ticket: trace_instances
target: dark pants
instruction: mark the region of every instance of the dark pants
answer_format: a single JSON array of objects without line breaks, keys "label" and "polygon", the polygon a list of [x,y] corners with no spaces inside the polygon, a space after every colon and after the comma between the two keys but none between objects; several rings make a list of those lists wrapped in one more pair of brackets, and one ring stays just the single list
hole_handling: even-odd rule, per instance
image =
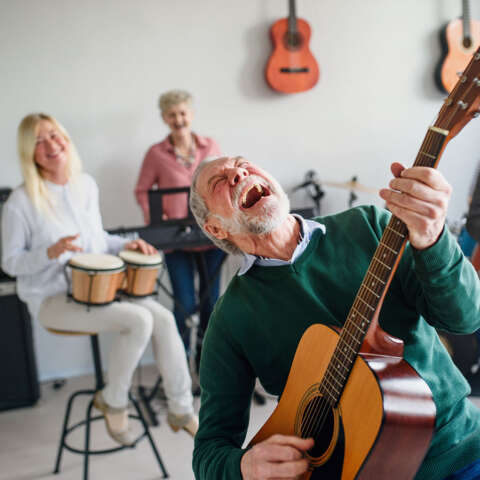
[{"label": "dark pants", "polygon": [[[188,353],[190,348],[190,331],[186,324],[186,319],[197,311],[200,300],[200,323],[198,333],[200,340],[207,327],[209,318],[218,297],[220,281],[219,268],[226,254],[217,248],[200,252],[189,252],[180,250],[165,254],[165,259],[175,299],[174,313],[178,329]],[[204,261],[207,274],[206,279],[199,275],[199,286],[198,299],[196,294],[194,284],[195,272],[201,270],[201,261]]]}]

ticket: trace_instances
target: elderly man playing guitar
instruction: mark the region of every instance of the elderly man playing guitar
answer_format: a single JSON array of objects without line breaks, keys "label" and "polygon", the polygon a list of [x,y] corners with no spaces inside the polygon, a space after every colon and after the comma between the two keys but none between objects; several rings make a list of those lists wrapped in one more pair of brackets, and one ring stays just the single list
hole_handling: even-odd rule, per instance
[{"label": "elderly man playing guitar", "polygon": [[[389,479],[410,478],[421,480],[480,478],[480,412],[467,398],[471,390],[440,341],[436,329],[465,334],[480,328],[480,284],[475,272],[444,225],[451,188],[439,171],[422,165],[406,168],[397,163],[392,164],[393,180],[380,194],[390,212],[372,206],[354,208],[340,214],[309,220],[290,214],[287,196],[272,176],[242,157],[222,158],[202,164],[194,176],[190,204],[198,223],[216,244],[228,252],[243,255],[244,263],[215,307],[206,335],[200,369],[202,399],[199,430],[196,436],[193,463],[196,479],[239,479],[320,478],[324,479],[385,478],[382,463],[391,465]],[[388,395],[401,400],[396,408],[421,419],[413,435],[398,451],[394,440],[410,428],[397,416],[376,475],[371,460],[380,449],[381,441],[372,439],[372,450],[358,461],[350,446],[358,441],[358,451],[365,442],[351,437],[372,423],[362,409],[363,396],[378,387],[370,382],[364,389],[354,377],[361,371],[379,370],[367,382],[382,377],[381,358],[373,365],[358,357],[342,393],[332,377],[326,387],[307,379],[304,393],[296,399],[288,385],[300,382],[304,372],[323,369],[316,355],[304,354],[305,368],[293,368],[304,331],[321,325],[323,333],[346,328],[345,318],[366,317],[370,306],[354,302],[359,285],[375,300],[376,282],[385,282],[389,292],[381,295],[382,307],[376,325],[402,345],[390,362],[395,365],[400,355],[416,383],[423,385],[418,402],[408,406],[411,385],[403,374],[389,384],[390,391],[376,395],[386,403],[379,407],[379,424],[387,419]],[[273,415],[269,420],[271,427],[266,433],[259,432],[247,449],[242,447],[248,426],[251,397],[257,376],[268,392],[281,397],[277,409],[290,402],[281,412],[293,409],[292,426],[284,429]],[[409,238],[401,259],[394,266],[395,275],[386,283],[377,269],[370,270],[370,263],[387,264],[389,251],[400,253],[387,244],[381,257],[377,252],[384,234]],[[323,405],[321,426],[313,428],[308,422],[317,405]],[[328,403],[329,397],[336,398],[354,394],[352,402]],[[417,463],[403,474],[397,472],[414,457]],[[357,347],[353,341],[342,346],[347,355]],[[404,223],[404,234],[388,222],[396,218],[396,224]],[[366,270],[373,271],[367,283],[361,283]],[[337,377],[344,376],[338,364]],[[358,428],[349,428],[356,420]],[[359,329],[366,323],[360,318]],[[358,462],[355,472],[350,466]],[[424,439],[416,445],[416,437]]]}]

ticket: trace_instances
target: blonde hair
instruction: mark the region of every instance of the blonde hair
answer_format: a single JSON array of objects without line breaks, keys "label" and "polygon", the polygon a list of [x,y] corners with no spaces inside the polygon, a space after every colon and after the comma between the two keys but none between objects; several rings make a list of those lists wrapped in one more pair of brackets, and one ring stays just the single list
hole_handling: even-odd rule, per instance
[{"label": "blonde hair", "polygon": [[193,104],[193,99],[192,95],[188,92],[183,90],[171,90],[161,95],[159,99],[159,107],[162,114],[163,114],[167,111],[173,106],[183,102],[187,103],[191,107]]},{"label": "blonde hair", "polygon": [[65,129],[56,119],[49,115],[42,113],[34,113],[28,115],[22,119],[18,128],[17,137],[18,152],[26,191],[34,206],[39,212],[51,216],[54,212],[54,206],[53,201],[45,184],[45,180],[41,176],[39,168],[35,161],[35,153],[36,141],[39,125],[41,121],[47,121],[51,123],[66,140],[69,144],[69,156],[66,168],[68,181],[75,184],[82,170],[81,161],[75,148],[68,134]]}]

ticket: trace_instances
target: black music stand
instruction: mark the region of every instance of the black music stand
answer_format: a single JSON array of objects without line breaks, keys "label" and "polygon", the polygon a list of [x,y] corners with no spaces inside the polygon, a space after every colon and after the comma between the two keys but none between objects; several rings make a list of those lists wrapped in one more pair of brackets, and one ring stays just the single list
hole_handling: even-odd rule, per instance
[{"label": "black music stand", "polygon": [[[173,227],[177,226],[179,229],[179,239],[183,235],[187,236],[195,229],[199,228],[189,207],[187,217],[169,219],[164,217],[163,201],[166,196],[183,195],[187,195],[189,200],[190,187],[177,187],[175,188],[148,190],[148,196],[150,212],[150,226],[160,227],[163,226]],[[211,286],[220,273],[223,264],[225,259],[220,263],[211,280],[208,279],[207,265],[204,257],[201,252],[194,252],[200,256],[198,267],[198,272],[207,287],[198,298],[193,314],[199,313],[202,306],[210,297]],[[151,406],[151,402],[157,394],[161,383],[161,377],[159,377],[152,389],[148,393],[146,388],[140,385],[138,389],[144,406],[153,425],[158,425],[158,421],[156,415]],[[198,324],[193,334],[196,334],[192,344],[193,349],[191,357],[190,370],[193,377],[197,376],[196,351],[201,328]],[[167,294],[180,309],[187,313],[184,306],[175,298],[174,294],[167,289],[159,278],[158,283],[159,288]],[[162,270],[162,275],[166,271]]]},{"label": "black music stand", "polygon": [[[175,226],[179,227],[179,237],[191,233],[192,228],[199,228],[189,206],[190,187],[175,187],[173,188],[157,189],[149,190],[148,194],[150,213],[150,225],[155,226]],[[194,313],[199,313],[202,306],[210,297],[211,286],[219,274],[223,264],[223,260],[214,274],[213,280],[209,281],[206,261],[201,252],[195,252],[199,254],[198,263],[198,273],[207,287],[200,297],[195,307]],[[164,201],[165,197],[176,197],[179,201],[183,195],[187,196],[188,213],[186,217],[180,218],[165,218],[164,213]],[[175,303],[183,312],[189,316],[184,307],[164,285],[159,281],[159,286]],[[197,338],[195,340],[193,355],[195,353],[195,349]],[[197,337],[199,332],[197,330]]]},{"label": "black music stand", "polygon": [[179,200],[183,195],[187,194],[187,205],[190,194],[190,187],[180,187],[161,189],[153,189],[148,191],[148,198],[150,214],[150,225],[177,225],[181,226],[186,225],[195,225],[196,223],[190,208],[188,206],[188,212],[186,217],[169,219],[164,217],[164,209],[163,202],[165,197],[177,197]]}]

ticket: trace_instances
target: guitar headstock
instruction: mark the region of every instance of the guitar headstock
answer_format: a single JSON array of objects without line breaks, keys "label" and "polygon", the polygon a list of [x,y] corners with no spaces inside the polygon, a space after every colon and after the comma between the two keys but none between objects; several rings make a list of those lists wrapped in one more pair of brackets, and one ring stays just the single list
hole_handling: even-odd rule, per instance
[{"label": "guitar headstock", "polygon": [[434,126],[448,131],[447,141],[457,135],[466,124],[473,118],[479,115],[480,111],[480,47],[473,55],[471,60],[459,79],[456,85],[444,103],[440,111]]}]

